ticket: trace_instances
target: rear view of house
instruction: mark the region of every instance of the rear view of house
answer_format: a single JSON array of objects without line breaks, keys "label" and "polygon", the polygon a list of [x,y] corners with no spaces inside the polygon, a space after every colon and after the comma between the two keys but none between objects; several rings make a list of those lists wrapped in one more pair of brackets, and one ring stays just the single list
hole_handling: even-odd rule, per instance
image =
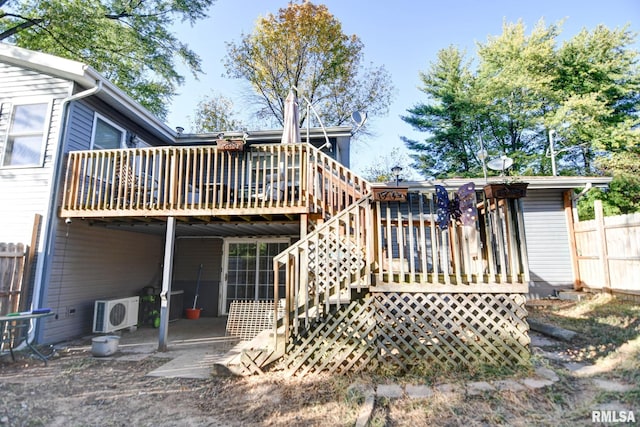
[{"label": "rear view of house", "polygon": [[[528,338],[524,303],[530,281],[522,200],[488,196],[473,185],[411,188],[375,187],[348,168],[350,128],[314,129],[303,143],[280,144],[282,131],[226,132],[222,135],[187,135],[174,132],[87,65],[0,44],[0,106],[0,134],[4,134],[0,175],[0,221],[15,225],[1,235],[3,240],[38,242],[30,290],[32,307],[49,307],[57,314],[40,325],[39,342],[55,342],[93,332],[95,301],[128,300],[148,288],[161,299],[160,349],[165,345],[169,317],[197,300],[203,316],[225,316],[235,301],[269,301],[273,307],[273,343],[244,357],[241,368],[251,372],[284,355],[291,370],[300,373],[327,370],[346,372],[361,369],[375,361],[407,369],[419,361],[445,366],[479,362],[518,363],[528,357]],[[468,209],[461,218],[454,203],[463,190]],[[42,217],[33,240],[35,216]]]}]

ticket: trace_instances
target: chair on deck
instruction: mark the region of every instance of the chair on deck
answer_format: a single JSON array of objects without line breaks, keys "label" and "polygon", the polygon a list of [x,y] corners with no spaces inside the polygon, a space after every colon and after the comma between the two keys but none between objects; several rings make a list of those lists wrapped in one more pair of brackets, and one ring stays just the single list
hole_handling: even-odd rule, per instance
[{"label": "chair on deck", "polygon": [[128,158],[119,157],[115,159],[114,170],[113,190],[115,193],[113,198],[119,205],[124,206],[131,205],[135,207],[153,207],[157,202],[157,195],[159,184],[157,180],[150,175],[143,172],[136,173],[135,169],[131,165]]},{"label": "chair on deck", "polygon": [[265,175],[266,186],[263,188],[260,186],[253,197],[260,200],[279,202],[285,200],[285,192],[289,192],[286,196],[287,200],[292,201],[298,197],[298,192],[299,180],[292,171],[293,168],[294,172],[299,166],[290,165],[288,169],[283,162],[280,163],[277,170],[273,170],[272,172]]}]

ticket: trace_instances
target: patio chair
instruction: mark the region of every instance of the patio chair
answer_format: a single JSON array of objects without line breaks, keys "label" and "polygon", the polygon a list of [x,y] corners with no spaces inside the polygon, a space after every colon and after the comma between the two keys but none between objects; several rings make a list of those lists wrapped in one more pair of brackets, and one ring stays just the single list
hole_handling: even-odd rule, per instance
[{"label": "patio chair", "polygon": [[128,158],[119,157],[115,160],[114,169],[114,180],[113,182],[114,200],[118,201],[120,206],[127,206],[130,204],[135,206],[146,205],[143,207],[152,207],[156,205],[159,184],[157,180],[150,175],[143,172],[136,172],[130,163]]}]

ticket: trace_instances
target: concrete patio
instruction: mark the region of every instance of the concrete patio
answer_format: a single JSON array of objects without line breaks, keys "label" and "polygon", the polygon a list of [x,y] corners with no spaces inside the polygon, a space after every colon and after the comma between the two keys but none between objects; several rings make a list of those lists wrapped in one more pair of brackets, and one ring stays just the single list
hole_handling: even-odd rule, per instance
[{"label": "concrete patio", "polygon": [[[114,355],[107,357],[96,357],[96,359],[108,360],[112,359],[137,361],[151,356],[168,359],[166,364],[148,373],[149,376],[176,378],[188,378],[205,379],[211,376],[214,365],[219,364],[224,364],[238,340],[232,337],[225,337],[226,317],[208,317],[196,319],[180,319],[169,323],[167,344],[167,351],[162,352],[158,351],[159,329],[148,326],[122,330],[111,334],[120,336],[118,350]],[[91,335],[75,341],[54,346],[59,350],[65,349],[72,350],[85,350],[91,353],[91,339],[97,335]]]}]

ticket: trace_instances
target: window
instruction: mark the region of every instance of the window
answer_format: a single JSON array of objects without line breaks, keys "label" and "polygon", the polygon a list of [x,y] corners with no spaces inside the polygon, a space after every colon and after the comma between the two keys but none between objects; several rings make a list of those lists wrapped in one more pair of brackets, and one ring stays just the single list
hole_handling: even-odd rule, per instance
[{"label": "window", "polygon": [[92,149],[118,149],[124,147],[125,130],[112,122],[96,114],[94,121],[92,144]]},{"label": "window", "polygon": [[13,109],[2,162],[2,166],[41,166],[44,158],[44,137],[49,115],[49,103],[34,103],[28,104],[15,105]]}]

